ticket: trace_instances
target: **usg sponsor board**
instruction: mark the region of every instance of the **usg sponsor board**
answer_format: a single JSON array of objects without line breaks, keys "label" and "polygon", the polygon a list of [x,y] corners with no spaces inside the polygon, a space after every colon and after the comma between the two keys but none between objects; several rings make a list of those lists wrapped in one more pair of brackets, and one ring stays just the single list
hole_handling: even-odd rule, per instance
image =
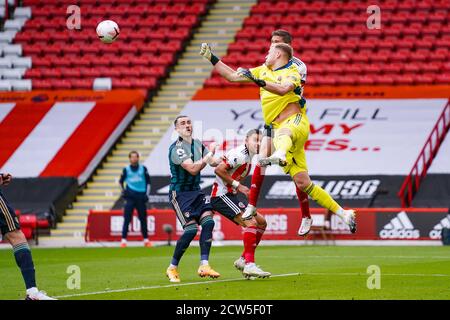
[{"label": "usg sponsor board", "polygon": [[[445,227],[450,227],[450,217],[445,209],[357,209],[357,218],[358,229],[355,234],[351,234],[347,226],[338,216],[328,214],[324,209],[312,208],[311,213],[314,222],[309,238],[320,238],[325,236],[329,239],[342,240],[439,240],[441,236],[441,230]],[[297,234],[301,219],[300,209],[292,208],[264,208],[257,210],[267,219],[267,227],[263,240],[303,240]],[[122,211],[115,210],[111,211],[91,211],[88,218],[86,241],[120,241],[123,221]],[[173,230],[171,238],[176,241],[183,231],[173,210],[164,210],[154,209],[148,211],[148,225],[149,239],[155,241],[167,240],[168,235],[164,230],[164,225],[171,225]],[[213,236],[214,240],[242,240],[242,228],[219,214],[214,215],[215,226]],[[141,239],[141,226],[138,219],[134,217],[130,226],[129,240],[136,240]]]},{"label": "usg sponsor board", "polygon": [[[309,172],[312,175],[407,175],[443,109],[447,103],[447,99],[373,99],[369,100],[357,99],[310,99],[307,103],[307,113],[310,123],[310,132],[309,139],[305,146]],[[195,101],[189,102],[180,113],[191,117],[194,129],[194,136],[200,139],[206,144],[213,141],[217,142],[221,147],[219,154],[241,143],[247,131],[254,128],[262,127],[263,122],[259,100],[223,100]],[[169,174],[168,160],[162,162],[162,157],[167,157],[169,146],[178,136],[171,127],[164,135],[145,162],[147,166],[162,175]],[[284,173],[278,167],[274,166],[267,170],[268,175],[279,175]],[[212,175],[214,170],[208,166],[202,173]]]},{"label": "usg sponsor board", "polygon": [[[400,202],[396,195],[404,178],[403,176],[311,176],[312,181],[324,189],[336,200],[343,206],[354,207],[367,207],[370,203],[372,207],[383,207],[387,206],[394,207],[398,206]],[[293,208],[298,207],[298,201],[295,186],[290,177],[286,175],[280,176],[266,176],[261,191],[258,204],[259,207],[268,208],[282,207],[285,208]],[[162,209],[171,207],[168,196],[169,190],[170,176],[152,176],[152,185],[148,208],[157,208]],[[203,176],[201,179],[201,189],[209,196],[215,178],[210,176]],[[123,199],[121,199],[115,204],[114,209],[119,209],[123,207]],[[243,183],[250,187],[250,176]],[[317,206],[314,201],[310,201],[310,206],[313,207]]]}]

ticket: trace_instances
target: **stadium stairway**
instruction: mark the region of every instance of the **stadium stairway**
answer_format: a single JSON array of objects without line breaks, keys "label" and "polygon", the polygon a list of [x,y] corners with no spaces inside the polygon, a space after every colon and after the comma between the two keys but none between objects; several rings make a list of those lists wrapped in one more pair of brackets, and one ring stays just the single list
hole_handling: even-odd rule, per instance
[{"label": "stadium stairway", "polygon": [[143,111],[116,145],[111,153],[96,171],[92,179],[67,211],[63,222],[58,224],[57,229],[51,231],[51,237],[41,238],[41,241],[82,240],[84,236],[87,217],[90,209],[106,210],[112,207],[120,195],[118,181],[122,168],[128,164],[128,153],[132,150],[140,151],[142,160],[146,159],[171,124],[174,119],[210,75],[212,66],[202,59],[198,54],[201,43],[206,41],[210,43],[214,51],[219,57],[225,55],[229,44],[234,41],[235,34],[242,26],[243,21],[249,14],[251,7],[255,4],[256,0],[241,2],[237,0],[217,0],[213,6],[183,53],[174,69],[150,103],[146,104]]}]

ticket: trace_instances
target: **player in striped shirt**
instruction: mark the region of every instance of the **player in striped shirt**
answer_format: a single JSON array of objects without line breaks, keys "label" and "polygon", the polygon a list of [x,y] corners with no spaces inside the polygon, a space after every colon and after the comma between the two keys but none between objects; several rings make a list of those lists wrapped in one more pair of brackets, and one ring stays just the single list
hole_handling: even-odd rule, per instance
[{"label": "player in striped shirt", "polygon": [[265,218],[258,213],[248,221],[241,218],[247,203],[247,198],[249,189],[241,183],[248,175],[251,170],[251,163],[253,156],[257,154],[260,140],[260,132],[256,128],[248,132],[246,136],[245,143],[235,148],[228,151],[222,158],[222,162],[215,168],[216,180],[213,185],[211,196],[211,204],[214,211],[218,212],[236,224],[244,228],[243,242],[244,240],[244,250],[240,258],[234,262],[235,267],[243,273],[245,277],[257,277],[264,278],[272,275],[268,272],[264,271],[255,264],[255,251],[264,233],[267,224]]}]

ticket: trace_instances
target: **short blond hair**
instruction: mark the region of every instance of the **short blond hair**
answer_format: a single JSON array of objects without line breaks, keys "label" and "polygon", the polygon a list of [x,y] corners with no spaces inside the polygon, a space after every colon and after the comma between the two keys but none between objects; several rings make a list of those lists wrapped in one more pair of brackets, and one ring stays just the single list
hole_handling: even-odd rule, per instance
[{"label": "short blond hair", "polygon": [[284,53],[285,53],[289,61],[290,60],[291,60],[293,56],[293,48],[288,44],[282,43],[278,43],[275,45],[275,49],[279,49],[280,50]]}]

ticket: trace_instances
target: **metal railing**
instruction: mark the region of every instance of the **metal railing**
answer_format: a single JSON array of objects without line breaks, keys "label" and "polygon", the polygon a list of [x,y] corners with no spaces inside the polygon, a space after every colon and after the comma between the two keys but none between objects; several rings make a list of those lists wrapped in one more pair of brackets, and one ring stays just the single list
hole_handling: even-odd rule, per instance
[{"label": "metal railing", "polygon": [[422,181],[426,175],[428,170],[440,147],[450,127],[450,100],[448,101],[431,132],[416,161],[415,162],[409,174],[405,179],[397,195],[400,198],[402,207],[411,207],[412,201],[420,186]]}]

